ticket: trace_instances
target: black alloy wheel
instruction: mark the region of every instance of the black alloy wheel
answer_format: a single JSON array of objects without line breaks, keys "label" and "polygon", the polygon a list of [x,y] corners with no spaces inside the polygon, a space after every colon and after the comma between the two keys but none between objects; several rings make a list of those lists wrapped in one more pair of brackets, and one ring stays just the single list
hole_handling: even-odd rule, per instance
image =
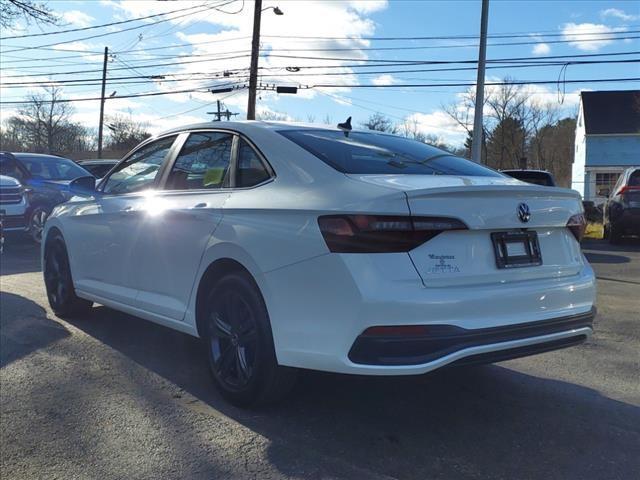
[{"label": "black alloy wheel", "polygon": [[75,291],[71,274],[67,252],[63,239],[58,235],[50,239],[47,243],[45,251],[44,272],[44,278],[47,295],[50,305],[54,312],[59,316],[72,316],[87,312],[92,307],[92,302],[77,297]]},{"label": "black alloy wheel", "polygon": [[232,403],[239,406],[254,406],[274,402],[282,398],[292,388],[296,374],[295,369],[279,366],[277,362],[267,310],[261,295],[252,278],[243,272],[228,274],[217,282],[208,297],[206,315],[206,331],[203,336],[206,342],[210,369],[214,382],[223,396]]},{"label": "black alloy wheel", "polygon": [[48,214],[44,207],[39,206],[34,208],[29,217],[28,232],[31,238],[35,243],[40,244],[42,240],[42,236]]}]

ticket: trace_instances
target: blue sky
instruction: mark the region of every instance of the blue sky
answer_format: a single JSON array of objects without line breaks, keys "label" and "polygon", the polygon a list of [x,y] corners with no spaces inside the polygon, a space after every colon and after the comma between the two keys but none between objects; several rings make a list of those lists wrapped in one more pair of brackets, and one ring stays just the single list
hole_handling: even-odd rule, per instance
[{"label": "blue sky", "polygon": [[[479,33],[480,1],[460,1],[324,1],[264,0],[264,7],[279,6],[285,15],[277,16],[270,10],[263,12],[262,81],[270,85],[338,85],[334,88],[301,89],[297,95],[280,95],[267,91],[260,93],[258,112],[277,112],[297,120],[321,122],[328,117],[336,123],[351,115],[357,124],[376,111],[387,115],[397,122],[410,118],[426,133],[432,133],[453,144],[461,144],[465,133],[443,112],[443,105],[455,105],[466,87],[401,87],[406,84],[475,83],[475,70],[361,74],[365,72],[474,67],[468,64],[440,65],[384,66],[397,61],[456,61],[477,59],[476,39],[459,36],[473,36]],[[100,86],[93,79],[99,78],[102,60],[100,53],[106,45],[115,55],[110,59],[108,93],[117,92],[106,104],[106,115],[124,114],[148,124],[153,132],[181,124],[209,119],[216,99],[220,99],[242,119],[246,110],[246,89],[215,96],[204,88],[219,83],[245,83],[253,9],[252,1],[141,1],[96,0],[92,1],[48,1],[50,7],[62,16],[66,25],[55,28],[21,24],[13,31],[3,31],[2,37],[92,26],[180,9],[190,10],[116,26],[55,35],[2,40],[2,101],[19,101],[39,87],[23,86],[19,82],[70,80],[92,84],[73,86],[61,82],[62,96],[71,100],[99,96]],[[491,59],[530,57],[535,60],[551,55],[567,56],[639,51],[640,38],[613,39],[639,36],[640,26],[640,1],[490,1],[489,34],[524,34],[516,38],[490,38],[487,57]],[[639,89],[640,83],[589,83],[563,85],[562,105],[558,103],[558,84],[527,87],[533,100],[553,104],[567,115],[576,112],[579,89]],[[565,72],[566,80],[632,77],[640,77],[640,64],[570,65]],[[506,76],[523,81],[556,81],[561,73],[561,65],[530,68],[501,67],[487,70],[487,81],[498,81]],[[74,102],[75,118],[88,126],[97,125],[98,101]],[[150,97],[124,98],[120,96],[191,89],[196,91]],[[144,27],[91,39],[81,38],[137,26]],[[118,80],[118,76],[164,76],[164,81],[145,78]],[[16,105],[2,105],[2,119],[14,113]],[[65,41],[72,42],[40,49],[21,49]],[[392,85],[384,88],[358,88],[353,85]],[[458,38],[411,40],[405,37],[445,37]],[[228,78],[214,78],[224,70],[233,72]],[[374,61],[379,67],[364,68],[359,65]],[[404,37],[399,40],[376,40],[380,37]],[[604,59],[638,58],[638,54]],[[160,23],[153,22],[167,17],[174,19]],[[494,45],[523,42],[527,45]],[[219,9],[209,8],[224,3]]]}]

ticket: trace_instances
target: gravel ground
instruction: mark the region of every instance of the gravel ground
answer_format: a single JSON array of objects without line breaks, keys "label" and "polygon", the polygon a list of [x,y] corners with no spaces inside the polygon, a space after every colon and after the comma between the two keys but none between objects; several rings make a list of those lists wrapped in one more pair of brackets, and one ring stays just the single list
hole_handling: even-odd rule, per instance
[{"label": "gravel ground", "polygon": [[103,307],[96,307],[88,318],[68,322],[54,316],[46,301],[35,248],[16,239],[8,244],[1,261],[0,296],[0,443],[1,479],[179,479],[271,478],[346,479],[627,479],[640,477],[640,241],[614,247],[595,241],[583,245],[599,276],[598,313],[594,338],[578,347],[489,366],[445,370],[421,377],[369,378],[305,372],[292,395],[280,405],[257,411],[243,411],[227,405],[211,387],[201,346],[196,339]]}]

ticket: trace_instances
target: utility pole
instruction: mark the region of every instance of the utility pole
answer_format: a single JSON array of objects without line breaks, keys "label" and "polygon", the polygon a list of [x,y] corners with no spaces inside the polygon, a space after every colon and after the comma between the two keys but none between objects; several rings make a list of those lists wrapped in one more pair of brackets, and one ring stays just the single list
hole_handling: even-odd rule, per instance
[{"label": "utility pole", "polygon": [[482,163],[483,127],[484,84],[485,80],[486,52],[489,0],[482,0],[481,26],[477,77],[474,121],[474,125],[472,141],[472,160],[477,163]]},{"label": "utility pole", "polygon": [[217,111],[211,112],[207,112],[207,114],[215,115],[216,117],[215,121],[221,121],[224,116],[228,122],[232,116],[238,115],[238,113],[234,113],[230,111],[229,110],[229,109],[225,107],[226,111],[221,109],[225,106],[224,105],[220,100],[217,100]]},{"label": "utility pole", "polygon": [[108,48],[109,47],[105,46],[104,53],[103,67],[102,82],[101,92],[100,115],[99,121],[98,140],[98,159],[102,158],[103,134],[104,112],[105,97],[106,79],[107,70],[108,54]]},{"label": "utility pole", "polygon": [[255,0],[254,9],[254,17],[252,43],[248,97],[247,118],[249,120],[255,120],[256,98],[259,53],[260,35],[260,29],[262,6],[262,0]]}]

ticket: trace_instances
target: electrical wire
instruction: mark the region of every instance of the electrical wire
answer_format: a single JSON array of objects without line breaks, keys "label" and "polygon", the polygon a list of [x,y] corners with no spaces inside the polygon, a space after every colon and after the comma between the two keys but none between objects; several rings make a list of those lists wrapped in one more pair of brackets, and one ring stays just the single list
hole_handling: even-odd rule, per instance
[{"label": "electrical wire", "polygon": [[[45,49],[43,48],[78,42],[117,34],[142,28],[146,28],[158,24],[210,10],[217,10],[219,6],[224,6],[238,0],[229,0],[227,2],[213,6],[208,6],[200,10],[183,14],[169,18],[162,19],[148,24],[135,26],[123,29],[117,31],[88,36],[65,41],[51,43],[43,45],[22,47],[13,46],[9,46],[13,50],[5,50],[3,54],[28,50],[41,49]],[[183,11],[192,9],[195,7],[191,7],[188,9],[183,9]]]}]

